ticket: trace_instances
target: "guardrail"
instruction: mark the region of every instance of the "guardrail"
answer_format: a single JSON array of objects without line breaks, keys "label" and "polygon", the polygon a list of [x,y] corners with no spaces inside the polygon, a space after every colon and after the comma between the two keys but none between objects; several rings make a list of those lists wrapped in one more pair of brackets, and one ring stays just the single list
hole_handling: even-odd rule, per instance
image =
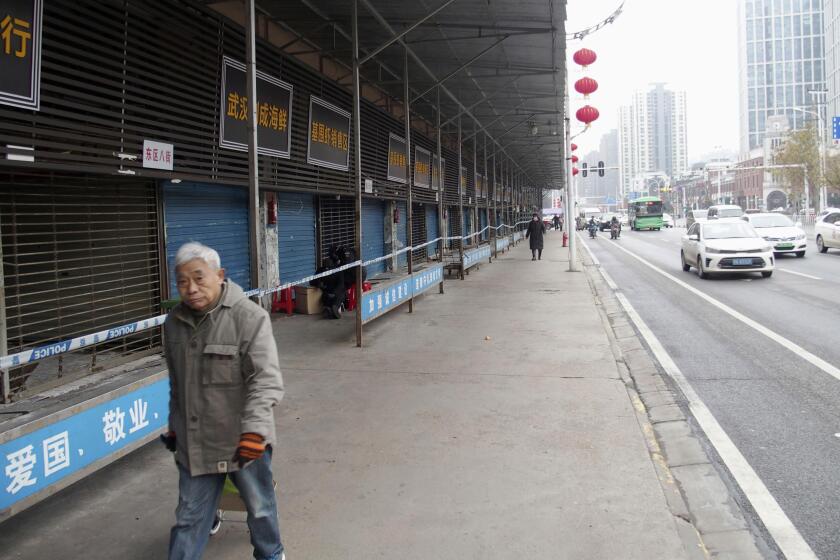
[{"label": "guardrail", "polygon": [[[0,373],[2,377],[3,400],[8,401],[10,397],[10,386],[9,369],[21,366],[41,360],[121,338],[161,326],[168,315],[163,314],[157,316],[110,328],[70,339],[47,344],[0,357]],[[480,231],[464,236],[440,237],[419,245],[409,246],[380,257],[366,261],[357,260],[334,269],[269,288],[255,289],[244,292],[249,297],[263,297],[358,266],[368,266],[385,260],[394,258],[406,252],[417,250],[442,241],[457,240],[466,241],[480,235],[491,229],[498,231],[504,228],[512,230],[529,222],[523,221],[512,225],[502,224],[498,226],[488,226]],[[516,231],[513,239],[518,240],[523,235],[521,231]]]}]

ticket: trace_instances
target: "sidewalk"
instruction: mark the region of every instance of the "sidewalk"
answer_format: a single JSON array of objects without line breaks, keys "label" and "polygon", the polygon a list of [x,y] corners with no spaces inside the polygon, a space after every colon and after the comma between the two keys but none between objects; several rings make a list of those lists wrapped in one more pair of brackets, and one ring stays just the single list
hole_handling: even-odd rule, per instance
[{"label": "sidewalk", "polygon": [[[643,429],[619,370],[585,273],[567,273],[567,253],[554,233],[548,236],[542,262],[532,262],[525,243],[462,281],[447,281],[445,296],[432,291],[418,300],[413,317],[399,310],[366,326],[364,350],[353,347],[353,317],[331,322],[303,316],[278,317],[275,326],[288,393],[278,411],[280,443],[274,454],[281,520],[288,560],[383,559],[683,559],[693,545],[681,539],[647,446]],[[76,558],[164,559],[177,496],[177,479],[171,456],[160,445],[150,445],[1,525],[0,556],[8,558]],[[205,559],[250,558],[246,525],[231,521],[212,539]]]}]

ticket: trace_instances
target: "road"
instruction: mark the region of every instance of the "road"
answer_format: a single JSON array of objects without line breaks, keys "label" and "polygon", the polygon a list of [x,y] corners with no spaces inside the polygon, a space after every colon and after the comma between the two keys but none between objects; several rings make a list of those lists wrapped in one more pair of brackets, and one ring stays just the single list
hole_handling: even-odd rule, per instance
[{"label": "road", "polygon": [[[609,241],[609,234],[599,234],[597,239],[584,241],[657,338],[815,554],[824,560],[840,558],[840,416],[840,381],[828,371],[840,365],[840,250],[819,255],[812,245],[804,259],[782,257],[777,260],[777,270],[771,279],[763,279],[758,275],[738,274],[701,281],[695,271],[683,272],[680,265],[680,246],[684,228],[654,232],[623,232],[619,242]],[[655,266],[781,336],[774,340],[649,266]],[[825,361],[830,367],[819,367],[804,357],[809,353]]]}]

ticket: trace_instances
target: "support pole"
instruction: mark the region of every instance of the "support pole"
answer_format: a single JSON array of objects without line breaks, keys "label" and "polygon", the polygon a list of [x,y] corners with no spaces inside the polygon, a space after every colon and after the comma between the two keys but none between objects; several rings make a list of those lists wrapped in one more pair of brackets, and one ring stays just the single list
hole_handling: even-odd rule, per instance
[{"label": "support pole", "polygon": [[[444,258],[445,243],[442,237],[445,237],[444,230],[444,221],[443,216],[445,184],[444,170],[442,159],[442,139],[441,120],[440,97],[440,87],[436,89],[437,121],[437,145],[436,145],[438,168],[438,223],[438,237],[442,238],[438,241],[440,263],[443,263]],[[444,287],[443,276],[441,276],[441,281],[439,285],[439,293],[444,294]]]},{"label": "support pole", "polygon": [[575,200],[575,195],[573,191],[573,179],[571,159],[572,152],[571,150],[570,119],[567,117],[564,122],[565,124],[565,145],[566,149],[565,153],[566,177],[565,200],[564,202],[565,224],[568,230],[569,271],[574,272],[578,271],[576,246],[577,244]]},{"label": "support pole", "polygon": [[[362,260],[362,182],[360,136],[360,84],[359,61],[358,10],[358,0],[352,0],[352,55],[353,63],[352,67],[353,79],[353,128],[355,179],[356,192],[354,217],[355,223],[355,243],[356,258]],[[363,284],[363,268],[361,264],[356,270],[356,299],[357,303],[356,312],[356,346],[361,348],[363,339],[362,308]]]},{"label": "support pole", "polygon": [[260,217],[259,207],[258,160],[257,104],[256,66],[255,0],[247,0],[246,7],[246,74],[248,102],[248,135],[249,217],[250,265],[250,289],[260,288],[260,262],[259,239]]},{"label": "support pole", "polygon": [[498,258],[498,250],[497,239],[498,235],[497,210],[498,198],[496,176],[496,161],[495,152],[491,155],[492,175],[492,183],[493,187],[492,192],[492,204],[488,204],[492,209],[492,219],[489,223],[493,226],[491,229],[491,241],[493,245],[492,249],[494,258]]},{"label": "support pole", "polygon": [[459,215],[458,219],[460,220],[459,230],[461,233],[461,238],[459,242],[460,270],[460,279],[465,280],[464,261],[464,231],[463,198],[464,194],[462,174],[462,123],[459,115],[458,122],[457,142],[458,144],[458,182],[459,204]]},{"label": "support pole", "polygon": [[[474,234],[478,232],[478,182],[477,147],[476,124],[473,122],[473,138],[472,151],[474,194],[474,203],[470,205],[472,233]],[[478,236],[470,237],[471,241],[475,241],[476,247],[479,243],[479,239]]]},{"label": "support pole", "polygon": [[[404,71],[403,75],[404,97],[405,135],[406,159],[406,165],[405,169],[407,189],[407,209],[406,213],[407,239],[407,245],[413,248],[413,189],[411,142],[410,111],[410,105],[408,73],[408,54],[407,47],[404,47]],[[407,270],[409,277],[413,272],[413,251],[407,251]],[[412,295],[409,300],[409,313],[413,313],[414,307],[414,296]]]}]

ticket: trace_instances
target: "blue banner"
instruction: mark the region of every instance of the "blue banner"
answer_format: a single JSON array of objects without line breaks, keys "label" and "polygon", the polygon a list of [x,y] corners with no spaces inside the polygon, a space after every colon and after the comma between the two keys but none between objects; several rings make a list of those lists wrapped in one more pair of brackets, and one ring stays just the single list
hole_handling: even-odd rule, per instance
[{"label": "blue banner", "polygon": [[371,290],[363,294],[361,310],[363,322],[368,322],[392,310],[406,302],[413,296],[419,295],[431,287],[443,281],[443,268],[441,264],[418,272],[392,283]]},{"label": "blue banner", "polygon": [[0,458],[3,462],[0,489],[0,513],[20,501],[51,487],[63,479],[133,443],[160,432],[168,425],[169,384],[168,377],[77,413],[54,423],[4,443],[0,444]]},{"label": "blue banner", "polygon": [[491,253],[491,246],[483,246],[469,250],[464,252],[464,268],[466,269],[479,263],[485,259],[489,260]]}]

